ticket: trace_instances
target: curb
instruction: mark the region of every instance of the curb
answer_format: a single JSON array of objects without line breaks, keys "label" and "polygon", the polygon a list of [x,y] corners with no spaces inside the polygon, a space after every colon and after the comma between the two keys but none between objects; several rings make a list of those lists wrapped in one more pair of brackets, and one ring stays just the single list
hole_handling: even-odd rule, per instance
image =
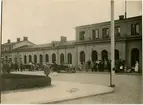
[{"label": "curb", "polygon": [[110,94],[115,92],[114,88],[113,90],[109,92],[96,94],[84,96],[77,97],[69,99],[65,99],[56,101],[49,102],[39,103],[37,104],[56,104],[60,102],[72,101],[73,100],[85,98],[95,96],[103,95]]}]

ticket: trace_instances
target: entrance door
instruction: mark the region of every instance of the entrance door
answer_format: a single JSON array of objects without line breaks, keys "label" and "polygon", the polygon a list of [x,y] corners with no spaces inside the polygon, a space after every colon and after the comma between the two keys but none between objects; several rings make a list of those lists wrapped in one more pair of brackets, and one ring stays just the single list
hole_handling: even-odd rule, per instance
[{"label": "entrance door", "polygon": [[97,51],[93,50],[92,53],[92,61],[94,61],[98,60]]},{"label": "entrance door", "polygon": [[80,53],[80,61],[82,65],[85,61],[85,54],[82,50]]},{"label": "entrance door", "polygon": [[103,50],[102,53],[102,61],[107,61],[108,59],[108,52],[105,50]]},{"label": "entrance door", "polygon": [[137,48],[133,48],[135,49],[132,49],[131,54],[131,66],[135,66],[136,61],[140,62],[139,61],[139,50]]}]

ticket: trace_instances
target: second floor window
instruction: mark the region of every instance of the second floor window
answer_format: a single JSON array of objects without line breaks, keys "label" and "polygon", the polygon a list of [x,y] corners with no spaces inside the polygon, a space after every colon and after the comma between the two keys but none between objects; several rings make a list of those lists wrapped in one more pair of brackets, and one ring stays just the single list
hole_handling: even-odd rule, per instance
[{"label": "second floor window", "polygon": [[109,28],[104,28],[103,31],[103,38],[109,38]]},{"label": "second floor window", "polygon": [[99,38],[99,30],[97,28],[96,30],[92,30],[92,39],[94,40]]},{"label": "second floor window", "polygon": [[131,35],[139,35],[139,26],[140,28],[139,24],[132,24],[131,27]]},{"label": "second floor window", "polygon": [[120,27],[118,26],[119,27],[115,27],[115,36],[117,37],[121,36],[120,31]]},{"label": "second floor window", "polygon": [[79,40],[84,40],[85,38],[85,32],[83,31],[82,30],[79,34]]}]

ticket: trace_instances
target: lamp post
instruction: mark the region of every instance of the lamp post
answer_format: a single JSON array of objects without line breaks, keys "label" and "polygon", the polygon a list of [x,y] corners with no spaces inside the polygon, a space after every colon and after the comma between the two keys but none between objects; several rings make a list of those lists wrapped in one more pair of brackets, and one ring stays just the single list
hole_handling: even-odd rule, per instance
[{"label": "lamp post", "polygon": [[111,0],[111,65],[110,78],[110,87],[115,87],[115,85],[113,81],[114,80],[115,70],[115,59],[114,61],[115,57],[114,58],[115,54],[114,52],[115,52],[114,48],[115,50],[114,46],[115,48],[114,43],[115,45],[114,34],[114,0]]}]

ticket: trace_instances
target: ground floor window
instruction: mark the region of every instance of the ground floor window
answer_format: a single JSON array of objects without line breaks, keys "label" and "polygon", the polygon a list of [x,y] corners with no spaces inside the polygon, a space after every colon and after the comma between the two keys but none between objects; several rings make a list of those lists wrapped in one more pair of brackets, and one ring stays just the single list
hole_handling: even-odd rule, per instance
[{"label": "ground floor window", "polygon": [[56,60],[56,54],[52,54],[52,62],[53,64]]},{"label": "ground floor window", "polygon": [[29,62],[32,62],[32,57],[33,56],[29,55]]},{"label": "ground floor window", "polygon": [[70,52],[68,55],[68,64],[72,64],[72,54]]},{"label": "ground floor window", "polygon": [[45,61],[48,62],[49,62],[49,57],[47,53],[45,56]]},{"label": "ground floor window", "polygon": [[64,62],[64,54],[62,54],[64,53],[60,54],[60,64],[63,64]]},{"label": "ground floor window", "polygon": [[27,64],[27,57],[28,56],[24,55],[24,64]]},{"label": "ground floor window", "polygon": [[37,57],[38,56],[34,55],[34,63],[37,63]]},{"label": "ground floor window", "polygon": [[115,52],[115,60],[119,60],[119,50],[116,49]]},{"label": "ground floor window", "polygon": [[40,53],[40,63],[44,62],[43,61],[43,57]]}]

